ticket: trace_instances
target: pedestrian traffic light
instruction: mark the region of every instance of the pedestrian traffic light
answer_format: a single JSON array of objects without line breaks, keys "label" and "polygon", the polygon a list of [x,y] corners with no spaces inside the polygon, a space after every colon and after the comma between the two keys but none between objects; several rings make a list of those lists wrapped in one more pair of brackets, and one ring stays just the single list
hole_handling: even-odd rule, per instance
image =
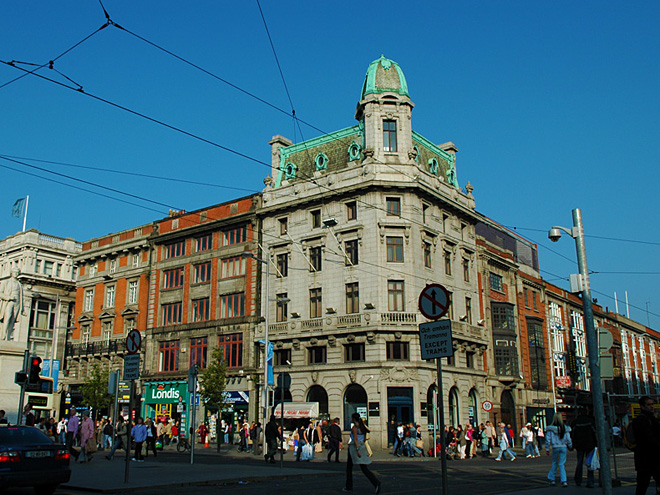
[{"label": "pedestrian traffic light", "polygon": [[39,383],[41,371],[41,367],[42,359],[37,356],[32,356],[30,359],[30,364],[28,374],[28,384],[35,384]]}]

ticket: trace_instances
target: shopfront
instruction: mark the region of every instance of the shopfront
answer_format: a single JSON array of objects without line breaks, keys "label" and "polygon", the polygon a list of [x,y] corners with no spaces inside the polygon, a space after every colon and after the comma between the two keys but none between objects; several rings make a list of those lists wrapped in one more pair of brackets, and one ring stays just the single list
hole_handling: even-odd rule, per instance
[{"label": "shopfront", "polygon": [[233,437],[236,433],[244,421],[248,421],[249,401],[249,391],[225,391],[223,399],[225,405],[221,413],[221,419],[230,424],[230,430]]},{"label": "shopfront", "polygon": [[146,418],[157,419],[164,419],[171,418],[175,420],[181,420],[182,424],[185,424],[185,420],[189,406],[188,394],[186,381],[170,381],[168,382],[162,382],[146,383],[145,386],[142,416]]}]

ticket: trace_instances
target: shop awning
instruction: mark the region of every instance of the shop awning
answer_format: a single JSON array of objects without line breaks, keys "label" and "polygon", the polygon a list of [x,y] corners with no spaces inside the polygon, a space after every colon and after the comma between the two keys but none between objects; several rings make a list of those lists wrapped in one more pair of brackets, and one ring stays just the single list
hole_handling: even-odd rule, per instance
[{"label": "shop awning", "polygon": [[[316,418],[319,414],[319,406],[318,402],[284,402],[284,419],[310,418]],[[278,404],[273,410],[273,414],[279,419],[282,415],[282,405]]]}]

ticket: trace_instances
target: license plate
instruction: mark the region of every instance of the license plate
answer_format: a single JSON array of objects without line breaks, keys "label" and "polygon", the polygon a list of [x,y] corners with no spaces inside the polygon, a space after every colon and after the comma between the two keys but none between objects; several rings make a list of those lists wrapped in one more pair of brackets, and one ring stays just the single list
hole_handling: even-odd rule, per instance
[{"label": "license plate", "polygon": [[25,451],[25,456],[29,458],[43,458],[52,456],[50,451]]}]

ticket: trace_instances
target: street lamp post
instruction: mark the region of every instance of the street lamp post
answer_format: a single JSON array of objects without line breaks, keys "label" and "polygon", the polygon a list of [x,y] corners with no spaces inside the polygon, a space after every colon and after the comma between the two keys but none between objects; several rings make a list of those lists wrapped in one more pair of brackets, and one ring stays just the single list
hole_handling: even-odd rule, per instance
[{"label": "street lamp post", "polygon": [[608,450],[607,433],[601,381],[598,342],[595,327],[584,237],[581,210],[577,208],[572,210],[573,220],[573,228],[569,229],[554,225],[547,234],[551,241],[557,242],[561,236],[561,231],[565,232],[575,239],[579,271],[581,282],[581,290],[584,316],[585,330],[591,377],[591,386],[594,414],[596,426],[597,442],[600,453],[602,493],[606,495],[612,495],[612,482]]}]

